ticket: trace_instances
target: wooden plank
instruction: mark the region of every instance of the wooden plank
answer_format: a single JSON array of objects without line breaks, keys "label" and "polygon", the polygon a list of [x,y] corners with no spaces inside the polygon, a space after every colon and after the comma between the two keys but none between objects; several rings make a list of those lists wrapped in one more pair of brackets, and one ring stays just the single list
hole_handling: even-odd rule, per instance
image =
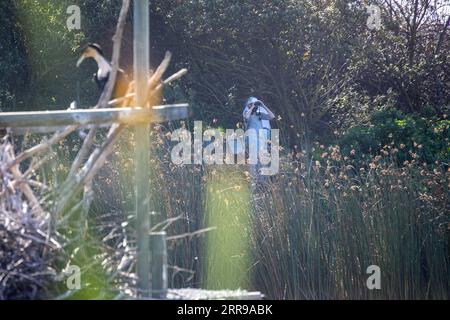
[{"label": "wooden plank", "polygon": [[[150,129],[148,124],[136,125],[135,130],[136,143],[135,158],[136,197],[137,261],[136,268],[138,280],[138,290],[139,296],[145,298],[150,297],[151,293],[150,272],[150,245],[149,241],[150,221],[149,199],[150,183],[149,169],[150,161]],[[133,48],[134,54],[134,75],[136,94],[135,98],[137,105],[145,106],[147,94],[147,85],[149,78],[149,0],[134,0],[134,24],[133,28],[134,34]]]},{"label": "wooden plank", "polygon": [[243,290],[209,290],[189,288],[183,289],[168,289],[167,299],[170,300],[260,300],[264,299],[264,295],[260,292],[250,292]]},{"label": "wooden plank", "polygon": [[[19,127],[11,128],[11,131],[14,136],[20,136],[30,134],[42,134],[53,133],[59,131],[63,131],[68,126],[44,126],[40,127]],[[111,123],[105,122],[107,123],[100,124],[82,126],[83,129],[102,128],[108,128],[113,124]]]},{"label": "wooden plank", "polygon": [[185,119],[189,117],[189,104],[172,104],[174,105],[169,105],[153,106],[152,109],[151,122],[155,123],[160,122],[172,121],[176,120]]},{"label": "wooden plank", "polygon": [[95,109],[69,110],[45,111],[17,112],[10,112],[0,113],[0,128],[27,128],[31,131],[34,127],[62,127],[70,125],[76,125],[85,126],[93,124],[118,123],[129,124],[129,125],[169,121],[186,118],[189,113],[187,104],[175,104],[173,105],[156,106],[150,109],[146,108],[117,108]]}]

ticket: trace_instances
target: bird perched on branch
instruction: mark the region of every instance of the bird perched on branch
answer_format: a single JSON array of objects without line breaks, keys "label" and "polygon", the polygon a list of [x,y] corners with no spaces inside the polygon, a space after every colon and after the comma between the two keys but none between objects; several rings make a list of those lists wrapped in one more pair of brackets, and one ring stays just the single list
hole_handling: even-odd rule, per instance
[{"label": "bird perched on branch", "polygon": [[[90,58],[94,59],[97,63],[98,69],[97,73],[94,73],[93,78],[99,89],[102,91],[104,90],[109,78],[112,68],[110,61],[105,58],[103,51],[100,45],[93,43],[89,43],[81,49],[81,54],[79,59],[77,62],[77,67],[79,67],[84,60]],[[120,98],[126,95],[129,83],[128,78],[124,71],[120,69],[118,69],[115,86],[111,98],[114,99]]]}]

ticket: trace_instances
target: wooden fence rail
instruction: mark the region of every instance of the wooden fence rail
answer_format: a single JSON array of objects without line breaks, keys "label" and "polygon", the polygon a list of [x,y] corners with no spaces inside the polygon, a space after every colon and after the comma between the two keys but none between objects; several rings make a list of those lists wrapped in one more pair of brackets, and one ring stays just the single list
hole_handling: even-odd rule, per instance
[{"label": "wooden fence rail", "polygon": [[44,127],[48,127],[55,128],[72,125],[84,126],[94,124],[102,124],[119,123],[131,125],[154,122],[161,122],[186,118],[188,117],[188,104],[176,104],[172,105],[155,106],[151,108],[118,108],[96,109],[66,110],[50,111],[10,112],[0,113],[0,129],[4,129],[9,127],[16,128],[33,128]]}]

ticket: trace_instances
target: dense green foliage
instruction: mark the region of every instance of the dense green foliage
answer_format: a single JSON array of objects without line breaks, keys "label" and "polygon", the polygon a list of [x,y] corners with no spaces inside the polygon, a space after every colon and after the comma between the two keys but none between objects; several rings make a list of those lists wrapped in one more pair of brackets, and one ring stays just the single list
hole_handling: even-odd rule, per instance
[{"label": "dense green foliage", "polygon": [[314,138],[333,140],[334,132],[347,129],[356,121],[368,121],[372,112],[386,108],[397,108],[407,113],[419,112],[428,107],[434,108],[438,114],[442,114],[442,107],[449,104],[449,66],[448,55],[449,43],[444,18],[438,18],[432,6],[421,8],[428,19],[413,18],[413,4],[404,5],[405,18],[398,12],[398,8],[391,9],[381,0],[383,29],[370,31],[366,26],[367,14],[364,1],[241,1],[222,1],[162,1],[155,11],[166,24],[164,42],[190,70],[189,79],[183,90],[195,106],[199,116],[208,121],[217,118],[225,127],[232,127],[239,121],[243,100],[251,94],[259,96],[281,117],[277,124],[284,131],[284,138],[289,145],[302,144],[305,149]]},{"label": "dense green foliage", "polygon": [[[370,31],[366,25],[368,15],[364,1],[333,0],[305,1],[280,0],[276,1],[199,0],[181,1],[151,1],[151,17],[152,61],[154,66],[167,49],[175,54],[176,67],[187,67],[190,71],[186,81],[167,90],[166,99],[171,100],[189,99],[195,110],[196,118],[210,122],[216,118],[221,126],[231,128],[241,121],[242,102],[248,95],[257,95],[271,107],[279,117],[277,124],[283,131],[284,142],[290,146],[301,145],[302,149],[308,149],[312,140],[334,141],[336,131],[342,132],[356,122],[369,121],[372,112],[388,108],[396,108],[406,113],[421,112],[426,108],[434,108],[436,116],[442,116],[449,103],[450,89],[450,72],[448,26],[444,11],[436,11],[436,7],[444,2],[438,0],[418,2],[418,12],[424,15],[421,20],[414,13],[416,2],[404,4],[404,8],[389,7],[388,2],[378,1],[382,9],[382,29]],[[7,110],[21,108],[29,109],[62,108],[78,97],[85,107],[97,102],[98,92],[90,80],[94,64],[86,64],[80,69],[75,68],[77,49],[81,43],[91,41],[100,43],[109,56],[116,18],[120,7],[120,1],[34,1],[3,1],[1,36],[5,40],[2,44],[1,108]],[[82,29],[69,31],[65,25],[68,16],[65,10],[69,4],[79,5],[82,13]],[[129,73],[132,68],[132,25],[128,22],[121,61],[123,66]]]},{"label": "dense green foliage", "polygon": [[26,90],[27,85],[29,85],[29,73],[24,45],[24,41],[20,25],[17,20],[17,15],[14,9],[13,1],[8,0],[0,2],[0,36],[2,40],[0,44],[0,110],[14,110],[21,107],[19,106],[24,102],[20,100],[20,92]]},{"label": "dense green foliage", "polygon": [[355,158],[359,158],[363,155],[380,155],[387,146],[391,145],[396,148],[396,159],[400,165],[407,161],[415,160],[432,164],[438,161],[448,164],[450,157],[449,138],[450,140],[450,120],[446,119],[441,119],[435,116],[406,115],[400,111],[393,109],[391,110],[375,113],[372,118],[369,125],[358,125],[350,129],[338,142],[344,154],[351,156],[354,152]]}]

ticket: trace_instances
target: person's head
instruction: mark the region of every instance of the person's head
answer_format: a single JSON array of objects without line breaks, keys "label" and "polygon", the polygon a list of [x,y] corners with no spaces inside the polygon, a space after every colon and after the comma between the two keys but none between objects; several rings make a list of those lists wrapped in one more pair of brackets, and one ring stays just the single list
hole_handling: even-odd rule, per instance
[{"label": "person's head", "polygon": [[250,106],[256,103],[260,101],[255,97],[252,96],[250,97],[246,100],[245,106],[248,107],[252,107]]}]

